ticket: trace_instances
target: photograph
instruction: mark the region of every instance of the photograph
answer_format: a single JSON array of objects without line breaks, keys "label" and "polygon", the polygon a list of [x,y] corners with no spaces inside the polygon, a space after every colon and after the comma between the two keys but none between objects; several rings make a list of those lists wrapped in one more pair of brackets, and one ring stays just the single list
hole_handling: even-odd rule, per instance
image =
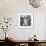
[{"label": "photograph", "polygon": [[31,14],[26,14],[28,13],[24,14],[25,13],[19,15],[19,27],[24,28],[32,28],[33,26],[33,15]]}]

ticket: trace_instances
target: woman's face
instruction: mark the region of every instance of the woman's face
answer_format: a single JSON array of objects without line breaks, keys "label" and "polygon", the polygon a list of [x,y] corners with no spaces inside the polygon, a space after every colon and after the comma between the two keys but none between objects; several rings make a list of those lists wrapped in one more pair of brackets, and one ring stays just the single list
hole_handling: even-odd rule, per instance
[{"label": "woman's face", "polygon": [[24,20],[25,25],[26,24],[28,24],[28,22],[26,18]]}]

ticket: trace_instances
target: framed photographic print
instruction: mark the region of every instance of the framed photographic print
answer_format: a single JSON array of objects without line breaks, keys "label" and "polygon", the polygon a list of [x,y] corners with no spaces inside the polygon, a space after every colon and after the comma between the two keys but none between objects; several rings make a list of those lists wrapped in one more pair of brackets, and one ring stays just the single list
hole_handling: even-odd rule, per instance
[{"label": "framed photographic print", "polygon": [[22,28],[33,28],[33,14],[29,13],[20,13],[19,16],[19,20],[18,24],[19,22],[19,27]]}]

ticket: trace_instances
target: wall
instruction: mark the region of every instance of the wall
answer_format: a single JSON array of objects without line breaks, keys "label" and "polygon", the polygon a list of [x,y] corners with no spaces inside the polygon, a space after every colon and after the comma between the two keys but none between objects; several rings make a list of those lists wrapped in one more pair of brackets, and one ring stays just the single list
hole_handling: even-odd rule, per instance
[{"label": "wall", "polygon": [[[46,40],[45,36],[46,32],[45,34],[46,30],[45,26],[46,28],[45,23],[46,25],[45,21],[46,9],[46,8],[40,8],[42,7],[38,8],[34,8],[30,6],[28,0],[0,0],[0,15],[1,17],[5,16],[8,17],[6,16],[11,17],[13,17],[13,20],[12,25],[10,31],[7,31],[14,36],[12,37],[16,37],[17,40],[26,40],[30,38],[28,37],[32,37],[35,33],[36,34],[38,39],[41,40]],[[18,18],[19,14],[18,16],[19,13],[33,13],[34,15],[34,27],[31,29],[22,29],[18,27]],[[1,31],[0,35],[3,35],[1,33],[5,34]],[[0,36],[0,40],[1,39],[4,37]]]}]

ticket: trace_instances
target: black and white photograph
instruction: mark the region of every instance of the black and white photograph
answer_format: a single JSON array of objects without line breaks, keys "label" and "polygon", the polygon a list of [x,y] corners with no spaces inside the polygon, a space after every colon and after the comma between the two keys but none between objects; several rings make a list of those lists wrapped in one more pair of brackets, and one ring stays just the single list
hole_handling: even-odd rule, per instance
[{"label": "black and white photograph", "polygon": [[31,14],[23,14],[25,13],[19,15],[19,26],[22,28],[32,28],[33,26],[33,15]]}]

